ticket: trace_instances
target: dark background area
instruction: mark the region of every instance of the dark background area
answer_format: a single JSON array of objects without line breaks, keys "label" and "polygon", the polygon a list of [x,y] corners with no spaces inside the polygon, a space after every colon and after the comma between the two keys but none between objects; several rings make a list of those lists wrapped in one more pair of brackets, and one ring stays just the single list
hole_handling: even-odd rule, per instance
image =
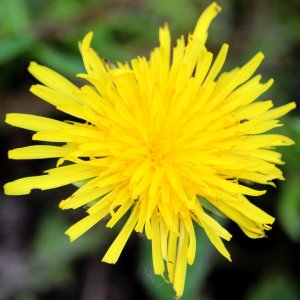
[{"label": "dark background area", "polygon": [[[112,1],[96,0],[0,0],[0,140],[1,184],[21,177],[40,174],[44,170],[54,166],[54,160],[21,161],[8,161],[7,150],[33,144],[30,133],[4,124],[5,114],[9,112],[19,112],[35,114],[61,119],[66,118],[52,107],[29,93],[29,88],[35,81],[26,70],[32,60],[51,67],[76,82],[75,74],[83,70],[77,42],[89,31],[94,31],[93,47],[103,57],[111,61],[127,61],[138,55],[147,55],[152,48],[158,44],[158,28],[168,21],[172,34],[173,42],[181,35],[192,31],[200,14],[211,1],[191,0],[149,1],[127,0]],[[98,224],[76,242],[71,244],[63,232],[85,214],[82,210],[64,212],[58,209],[58,202],[74,191],[76,187],[70,186],[48,191],[35,191],[29,196],[7,197],[1,190],[0,207],[0,299],[31,300],[66,299],[83,300],[174,299],[172,288],[159,277],[153,275],[150,241],[136,234],[131,237],[116,265],[101,264],[101,259],[116,235],[120,227],[109,230],[102,224]],[[257,240],[248,239],[231,221],[225,225],[233,235],[233,239],[227,246],[234,262],[228,263],[210,244],[200,228],[197,231],[197,255],[194,265],[188,268],[188,275],[183,299],[194,300],[244,299],[249,300],[300,300],[299,270],[300,214],[300,122],[299,107],[283,119],[286,126],[278,130],[296,140],[296,145],[287,149],[281,148],[286,165],[282,166],[286,181],[276,183],[278,188],[268,188],[268,195],[250,200],[277,218],[268,238]],[[231,45],[224,71],[243,64],[259,51],[265,53],[265,59],[259,70],[265,80],[271,77],[275,78],[275,84],[261,99],[273,99],[275,106],[299,99],[300,55],[300,2],[296,0],[231,0],[218,2],[224,9],[211,26],[207,47],[216,54],[224,41]]]}]

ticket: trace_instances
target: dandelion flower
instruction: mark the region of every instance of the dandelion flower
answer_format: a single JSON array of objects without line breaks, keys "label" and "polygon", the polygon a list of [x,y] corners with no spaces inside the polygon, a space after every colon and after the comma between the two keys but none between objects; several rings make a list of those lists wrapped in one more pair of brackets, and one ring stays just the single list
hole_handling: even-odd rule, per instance
[{"label": "dandelion flower", "polygon": [[205,201],[236,223],[246,235],[252,238],[265,237],[265,230],[271,229],[274,218],[249,202],[246,196],[261,196],[266,190],[257,190],[249,186],[249,182],[272,186],[274,179],[283,180],[283,175],[275,164],[282,164],[281,155],[275,151],[275,146],[285,146],[293,144],[292,140],[282,135],[266,132],[281,125],[278,118],[295,108],[295,103],[290,103],[274,109],[272,100],[254,101],[272,85],[273,79],[262,84],[260,75],[253,75],[263,59],[263,54],[259,53],[243,66],[220,74],[227,55],[228,45],[223,44],[216,58],[205,47],[210,24],[222,8],[213,2],[201,15],[192,34],[186,39],[180,37],[172,51],[170,34],[167,23],[159,31],[159,46],[152,51],[149,58],[139,57],[132,59],[130,63],[111,65],[101,59],[91,47],[92,33],[88,33],[79,45],[86,73],[76,75],[87,81],[85,85],[78,87],[51,69],[32,62],[28,71],[42,83],[31,86],[31,92],[63,112],[81,120],[63,122],[35,115],[12,113],[7,115],[6,123],[33,131],[32,140],[48,142],[47,144],[24,147],[9,151],[9,159],[36,159],[57,158],[57,166],[41,175],[19,179],[5,185],[5,193],[11,195],[29,194],[32,189],[46,190],[74,183],[80,183],[78,189],[68,198],[60,202],[59,207],[64,210],[83,207],[88,215],[66,231],[72,242],[104,218],[108,219],[106,226],[110,229],[122,218],[127,216],[127,221],[101,261],[115,264],[133,231],[143,233],[151,241],[154,272],[166,278],[173,286],[178,298],[183,294],[187,267],[194,262],[196,246],[194,226],[201,226],[216,249],[230,261],[230,255],[222,242],[231,240],[231,234],[216,221],[204,206]]}]

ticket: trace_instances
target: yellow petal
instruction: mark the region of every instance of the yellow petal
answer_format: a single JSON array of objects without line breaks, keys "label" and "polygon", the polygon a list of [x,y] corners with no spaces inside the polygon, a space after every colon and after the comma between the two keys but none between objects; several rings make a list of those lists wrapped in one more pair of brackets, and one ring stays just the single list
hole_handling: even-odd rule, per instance
[{"label": "yellow petal", "polygon": [[174,281],[174,275],[176,263],[177,249],[177,242],[178,234],[173,232],[174,231],[170,231],[169,234],[168,246],[167,257],[167,263],[168,277],[171,283],[175,282]]},{"label": "yellow petal", "polygon": [[[62,209],[75,209],[82,206],[103,196],[108,193],[112,190],[112,186],[107,186],[109,187],[101,188],[95,188],[82,193],[78,192],[81,189],[78,190],[71,196],[65,200],[62,200],[58,206]],[[103,199],[99,200],[102,201]]]},{"label": "yellow petal", "polygon": [[237,83],[236,84],[238,85],[248,80],[254,73],[258,67],[261,63],[264,57],[263,53],[259,52],[248,62],[242,67],[240,68],[239,73],[239,79]]},{"label": "yellow petal", "polygon": [[69,228],[65,233],[65,234],[69,236],[71,241],[75,240],[87,231],[97,223],[108,214],[108,208],[106,208],[96,214],[90,215],[89,215],[78,222]]},{"label": "yellow petal", "polygon": [[90,46],[93,36],[93,32],[89,32],[84,38],[82,42],[79,45],[80,50],[82,54],[83,62],[84,60],[85,67],[88,72],[89,73],[93,75],[100,76],[101,80],[105,80],[107,77],[107,73],[105,68],[105,64],[103,62],[96,53]]},{"label": "yellow petal", "polygon": [[160,229],[160,236],[161,250],[161,254],[164,260],[167,261],[168,242],[169,229],[163,220],[161,220],[159,221]]},{"label": "yellow petal", "polygon": [[255,102],[250,104],[246,106],[243,106],[237,109],[234,113],[236,117],[240,120],[251,119],[255,118],[260,115],[264,113],[273,106],[273,104],[271,100],[267,100],[269,101],[257,102]]},{"label": "yellow petal", "polygon": [[195,29],[193,35],[200,41],[204,44],[206,42],[208,34],[208,29],[212,21],[217,15],[221,10],[221,9],[220,5],[219,7],[216,2],[213,2],[212,4],[207,7],[201,15],[195,27]]},{"label": "yellow petal", "polygon": [[41,82],[45,85],[55,90],[56,90],[60,91],[64,93],[69,92],[73,92],[79,89],[78,88],[77,86],[76,86],[64,77],[63,76],[47,67],[38,64],[34,62],[31,62],[28,68],[29,72]]},{"label": "yellow petal", "polygon": [[68,155],[70,152],[72,148],[64,146],[55,146],[40,145],[36,146],[29,146],[15,149],[8,151],[8,155],[10,159],[38,159],[51,158],[62,157]]},{"label": "yellow petal", "polygon": [[162,254],[161,249],[161,240],[159,221],[156,214],[155,214],[151,217],[152,237],[152,256],[154,272],[155,274],[162,275],[164,271],[164,263]]},{"label": "yellow petal", "polygon": [[176,292],[177,297],[181,297],[183,293],[184,289],[186,274],[187,263],[188,241],[188,235],[184,226],[181,221],[180,224],[180,232],[178,244],[177,254],[175,267],[174,276],[174,281],[173,285]]},{"label": "yellow petal", "polygon": [[5,122],[11,125],[19,127],[25,129],[35,131],[43,131],[58,130],[58,131],[71,125],[69,125],[63,122],[48,118],[28,114],[10,113],[6,115],[6,117]]},{"label": "yellow petal", "polygon": [[110,220],[107,224],[106,226],[109,228],[111,228],[123,217],[126,212],[130,209],[134,202],[132,199],[128,199],[124,201],[124,202],[120,207],[116,213],[112,216]]},{"label": "yellow petal", "polygon": [[189,265],[192,265],[194,261],[196,253],[196,238],[193,224],[191,218],[188,217],[188,218],[183,219],[184,225],[188,234],[189,243],[188,248],[187,257],[187,261]]},{"label": "yellow petal", "polygon": [[226,58],[229,46],[228,44],[223,44],[218,55],[213,64],[203,84],[204,85],[206,85],[215,80],[216,76],[218,75],[222,68]]},{"label": "yellow petal", "polygon": [[[80,181],[94,177],[98,175],[98,171],[95,169],[82,169],[78,166],[75,165],[73,169],[77,173],[71,173],[65,170],[66,167],[61,167],[53,170],[55,174],[51,174],[51,171],[49,171],[49,175],[45,175],[28,177],[16,180],[5,184],[4,188],[5,194],[10,195],[23,195],[28,194],[34,189],[38,189],[45,190],[54,188],[62,186]],[[57,170],[62,171],[57,173],[56,172]],[[59,169],[65,169],[63,170]]]},{"label": "yellow petal", "polygon": [[78,96],[79,90],[78,90],[71,92],[64,91],[52,89],[52,88],[40,84],[36,84],[31,86],[30,91],[35,95],[49,103],[57,107],[60,105],[66,105],[79,106],[84,105],[81,100]]},{"label": "yellow petal", "polygon": [[294,102],[292,102],[287,104],[273,109],[266,112],[262,117],[263,120],[269,120],[276,119],[286,114],[290,111],[294,109],[296,107],[296,103]]},{"label": "yellow petal", "polygon": [[209,239],[219,252],[226,258],[230,261],[231,261],[231,258],[229,253],[221,239],[217,234],[215,234],[213,230],[209,227],[205,225],[204,224],[204,228],[207,235]]},{"label": "yellow petal", "polygon": [[128,220],[121,230],[119,234],[110,247],[104,256],[102,260],[104,262],[108,263],[115,264],[119,257],[126,243],[136,224],[138,219],[138,211],[137,206],[135,206],[132,211]]}]

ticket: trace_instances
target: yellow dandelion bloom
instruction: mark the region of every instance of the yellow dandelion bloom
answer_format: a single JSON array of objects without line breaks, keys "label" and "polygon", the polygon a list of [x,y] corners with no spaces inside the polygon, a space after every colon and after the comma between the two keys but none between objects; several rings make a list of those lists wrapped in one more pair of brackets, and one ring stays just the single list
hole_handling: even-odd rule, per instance
[{"label": "yellow dandelion bloom", "polygon": [[266,192],[248,186],[247,181],[271,186],[274,179],[282,180],[283,176],[275,164],[282,164],[281,155],[274,150],[275,146],[285,146],[293,144],[292,140],[282,135],[265,132],[282,125],[277,119],[295,107],[295,103],[290,103],[274,109],[272,100],[254,101],[272,85],[273,79],[262,84],[260,75],[253,75],[263,59],[263,54],[259,53],[243,66],[220,74],[227,55],[228,45],[223,44],[216,58],[205,47],[209,26],[221,9],[217,4],[213,3],[201,14],[193,33],[189,35],[187,41],[182,37],[177,40],[175,48],[171,50],[171,38],[167,23],[159,31],[159,46],[151,52],[150,58],[138,57],[125,64],[109,65],[91,48],[92,33],[88,33],[79,45],[86,73],[76,75],[86,80],[88,84],[78,87],[51,69],[32,62],[28,71],[42,83],[31,86],[31,92],[62,111],[83,121],[59,121],[34,115],[12,113],[7,115],[6,122],[12,125],[33,131],[32,140],[65,144],[28,146],[9,151],[9,159],[34,159],[57,158],[57,166],[41,175],[19,179],[5,185],[5,193],[12,195],[29,194],[32,189],[44,190],[80,182],[79,188],[68,198],[60,202],[59,207],[65,209],[85,208],[88,215],[66,231],[72,242],[104,218],[110,217],[106,225],[110,229],[126,214],[129,218],[101,261],[115,264],[133,230],[144,234],[151,241],[154,273],[165,277],[173,286],[178,298],[183,294],[187,267],[194,262],[196,246],[194,226],[201,226],[216,249],[230,261],[230,255],[222,242],[231,240],[231,234],[216,221],[203,206],[203,199],[238,224],[244,233],[251,238],[265,237],[264,231],[270,229],[274,218],[249,202],[245,196],[260,196]]}]

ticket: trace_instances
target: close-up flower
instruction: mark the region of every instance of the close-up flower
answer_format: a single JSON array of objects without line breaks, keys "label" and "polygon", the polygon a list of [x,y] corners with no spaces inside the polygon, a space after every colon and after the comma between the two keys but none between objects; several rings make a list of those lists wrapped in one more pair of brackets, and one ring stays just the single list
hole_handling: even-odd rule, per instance
[{"label": "close-up flower", "polygon": [[223,242],[231,240],[231,235],[214,217],[212,207],[236,223],[249,238],[263,238],[274,222],[274,218],[250,202],[247,197],[263,195],[267,191],[257,184],[275,186],[273,180],[284,180],[282,173],[276,165],[283,164],[280,153],[276,152],[275,146],[288,146],[294,144],[291,139],[281,134],[267,132],[282,125],[278,119],[296,107],[294,101],[274,109],[272,100],[265,100],[260,96],[274,84],[272,79],[262,83],[261,75],[254,75],[265,56],[260,52],[244,65],[222,73],[229,46],[224,43],[215,58],[205,47],[209,26],[222,9],[214,2],[203,11],[192,34],[177,39],[173,48],[168,23],[159,29],[159,46],[154,49],[148,58],[140,56],[127,63],[109,63],[91,48],[93,33],[88,33],[79,45],[86,73],[76,75],[85,81],[80,87],[54,71],[35,62],[30,63],[28,70],[42,84],[35,84],[30,89],[32,93],[71,117],[68,121],[60,121],[30,114],[8,113],[5,121],[10,125],[33,131],[32,140],[47,143],[9,150],[9,159],[57,159],[56,166],[45,171],[43,175],[23,178],[5,184],[4,188],[6,195],[27,195],[34,189],[46,190],[74,183],[78,188],[72,195],[58,204],[62,210],[81,208],[87,212],[84,218],[65,231],[73,242],[97,223],[104,219],[106,227],[113,228],[122,218],[126,219],[124,226],[102,259],[106,263],[116,263],[132,232],[143,233],[151,242],[154,273],[161,276],[173,285],[177,297],[182,297],[184,290],[187,266],[194,263],[197,242],[194,227],[202,227],[210,241],[225,258],[231,261],[230,255]]}]

